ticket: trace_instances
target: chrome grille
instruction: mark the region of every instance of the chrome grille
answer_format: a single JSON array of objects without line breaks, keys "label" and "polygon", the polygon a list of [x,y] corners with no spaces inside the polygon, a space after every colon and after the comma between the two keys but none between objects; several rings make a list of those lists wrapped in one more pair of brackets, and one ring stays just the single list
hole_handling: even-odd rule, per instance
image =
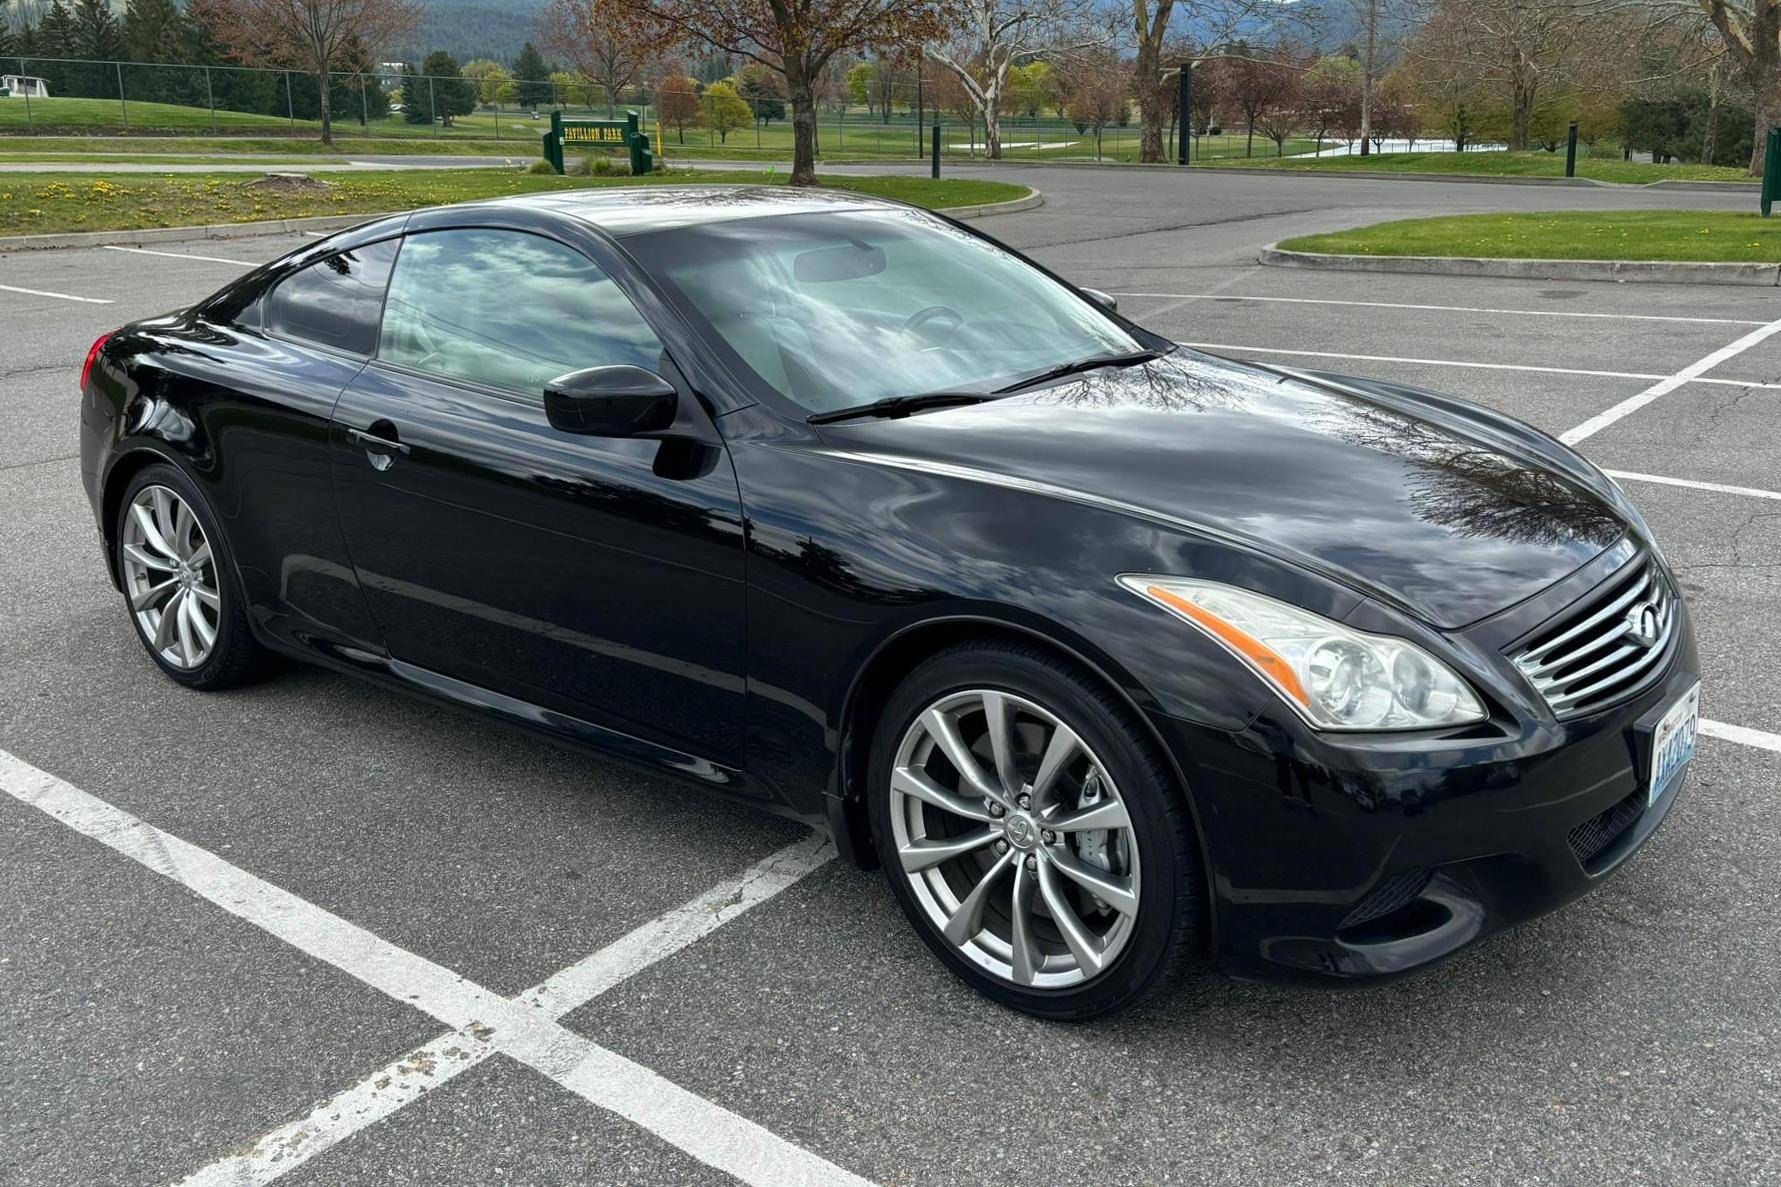
[{"label": "chrome grille", "polygon": [[[1677,615],[1677,598],[1656,562],[1647,557],[1626,566],[1605,585],[1542,627],[1510,658],[1561,719],[1580,716],[1605,708],[1636,693],[1661,671],[1672,644]],[[1641,627],[1654,627],[1648,639]]]}]

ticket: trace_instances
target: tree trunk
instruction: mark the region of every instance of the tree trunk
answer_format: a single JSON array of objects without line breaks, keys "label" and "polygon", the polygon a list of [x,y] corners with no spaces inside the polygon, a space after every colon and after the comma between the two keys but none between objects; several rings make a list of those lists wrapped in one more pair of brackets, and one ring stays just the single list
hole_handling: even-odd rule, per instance
[{"label": "tree trunk", "polygon": [[1360,119],[1360,156],[1369,156],[1369,144],[1371,137],[1373,94],[1373,83],[1375,67],[1377,27],[1377,0],[1367,0],[1365,27],[1366,31],[1363,62],[1363,77]]},{"label": "tree trunk", "polygon": [[1709,71],[1709,105],[1707,113],[1702,152],[1702,164],[1713,165],[1716,151],[1718,111],[1720,103],[1720,77],[1719,68],[1716,63]]},{"label": "tree trunk", "polygon": [[998,104],[998,96],[988,94],[983,109],[986,159],[1001,159],[1001,145]]},{"label": "tree trunk", "polygon": [[793,169],[788,183],[794,186],[816,186],[820,184],[815,172],[815,158],[817,150],[817,116],[814,89],[809,78],[792,63],[788,61],[786,75],[793,113],[794,153]]},{"label": "tree trunk", "polygon": [[331,99],[328,75],[324,69],[318,76],[321,132],[321,143],[330,145],[333,143],[332,126]]},{"label": "tree trunk", "polygon": [[1536,85],[1532,63],[1517,46],[1511,53],[1512,103],[1511,151],[1529,151],[1536,92]]},{"label": "tree trunk", "polygon": [[1161,30],[1152,37],[1140,37],[1135,74],[1140,112],[1140,163],[1164,163],[1164,129],[1167,121],[1169,104],[1164,102],[1163,89],[1160,80],[1160,50]]}]

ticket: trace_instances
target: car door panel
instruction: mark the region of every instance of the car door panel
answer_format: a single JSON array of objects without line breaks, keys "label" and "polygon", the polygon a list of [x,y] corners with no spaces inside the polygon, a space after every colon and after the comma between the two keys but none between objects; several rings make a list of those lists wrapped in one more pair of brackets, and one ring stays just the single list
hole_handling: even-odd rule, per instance
[{"label": "car door panel", "polygon": [[[707,445],[698,465],[684,465],[684,443],[574,435],[550,428],[540,399],[374,361],[349,385],[336,408],[332,448],[336,497],[355,570],[392,656],[405,662],[714,761],[736,764],[741,758],[745,667],[742,514],[736,480],[726,451]],[[500,335],[484,325],[479,353]]]}]

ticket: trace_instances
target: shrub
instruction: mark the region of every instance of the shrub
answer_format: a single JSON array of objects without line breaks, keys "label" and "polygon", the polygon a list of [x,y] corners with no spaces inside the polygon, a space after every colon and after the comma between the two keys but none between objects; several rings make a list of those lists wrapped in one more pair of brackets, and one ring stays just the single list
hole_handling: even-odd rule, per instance
[{"label": "shrub", "polygon": [[541,159],[532,163],[526,170],[527,173],[533,175],[554,175],[555,171],[551,164],[547,161]]}]

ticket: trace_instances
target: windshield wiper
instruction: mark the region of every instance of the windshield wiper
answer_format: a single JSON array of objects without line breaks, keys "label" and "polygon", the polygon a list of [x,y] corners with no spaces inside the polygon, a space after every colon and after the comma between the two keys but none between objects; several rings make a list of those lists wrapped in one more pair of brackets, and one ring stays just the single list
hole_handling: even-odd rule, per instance
[{"label": "windshield wiper", "polygon": [[1020,380],[1010,385],[996,390],[998,394],[1011,392],[1074,374],[1104,367],[1127,366],[1150,362],[1162,357],[1163,351],[1150,349],[1140,351],[1094,355],[1057,366]]},{"label": "windshield wiper", "polygon": [[909,395],[888,397],[859,406],[814,414],[806,418],[809,424],[823,424],[858,418],[895,418],[928,408],[977,403],[993,399],[995,395],[991,393],[960,391],[937,391]]}]

